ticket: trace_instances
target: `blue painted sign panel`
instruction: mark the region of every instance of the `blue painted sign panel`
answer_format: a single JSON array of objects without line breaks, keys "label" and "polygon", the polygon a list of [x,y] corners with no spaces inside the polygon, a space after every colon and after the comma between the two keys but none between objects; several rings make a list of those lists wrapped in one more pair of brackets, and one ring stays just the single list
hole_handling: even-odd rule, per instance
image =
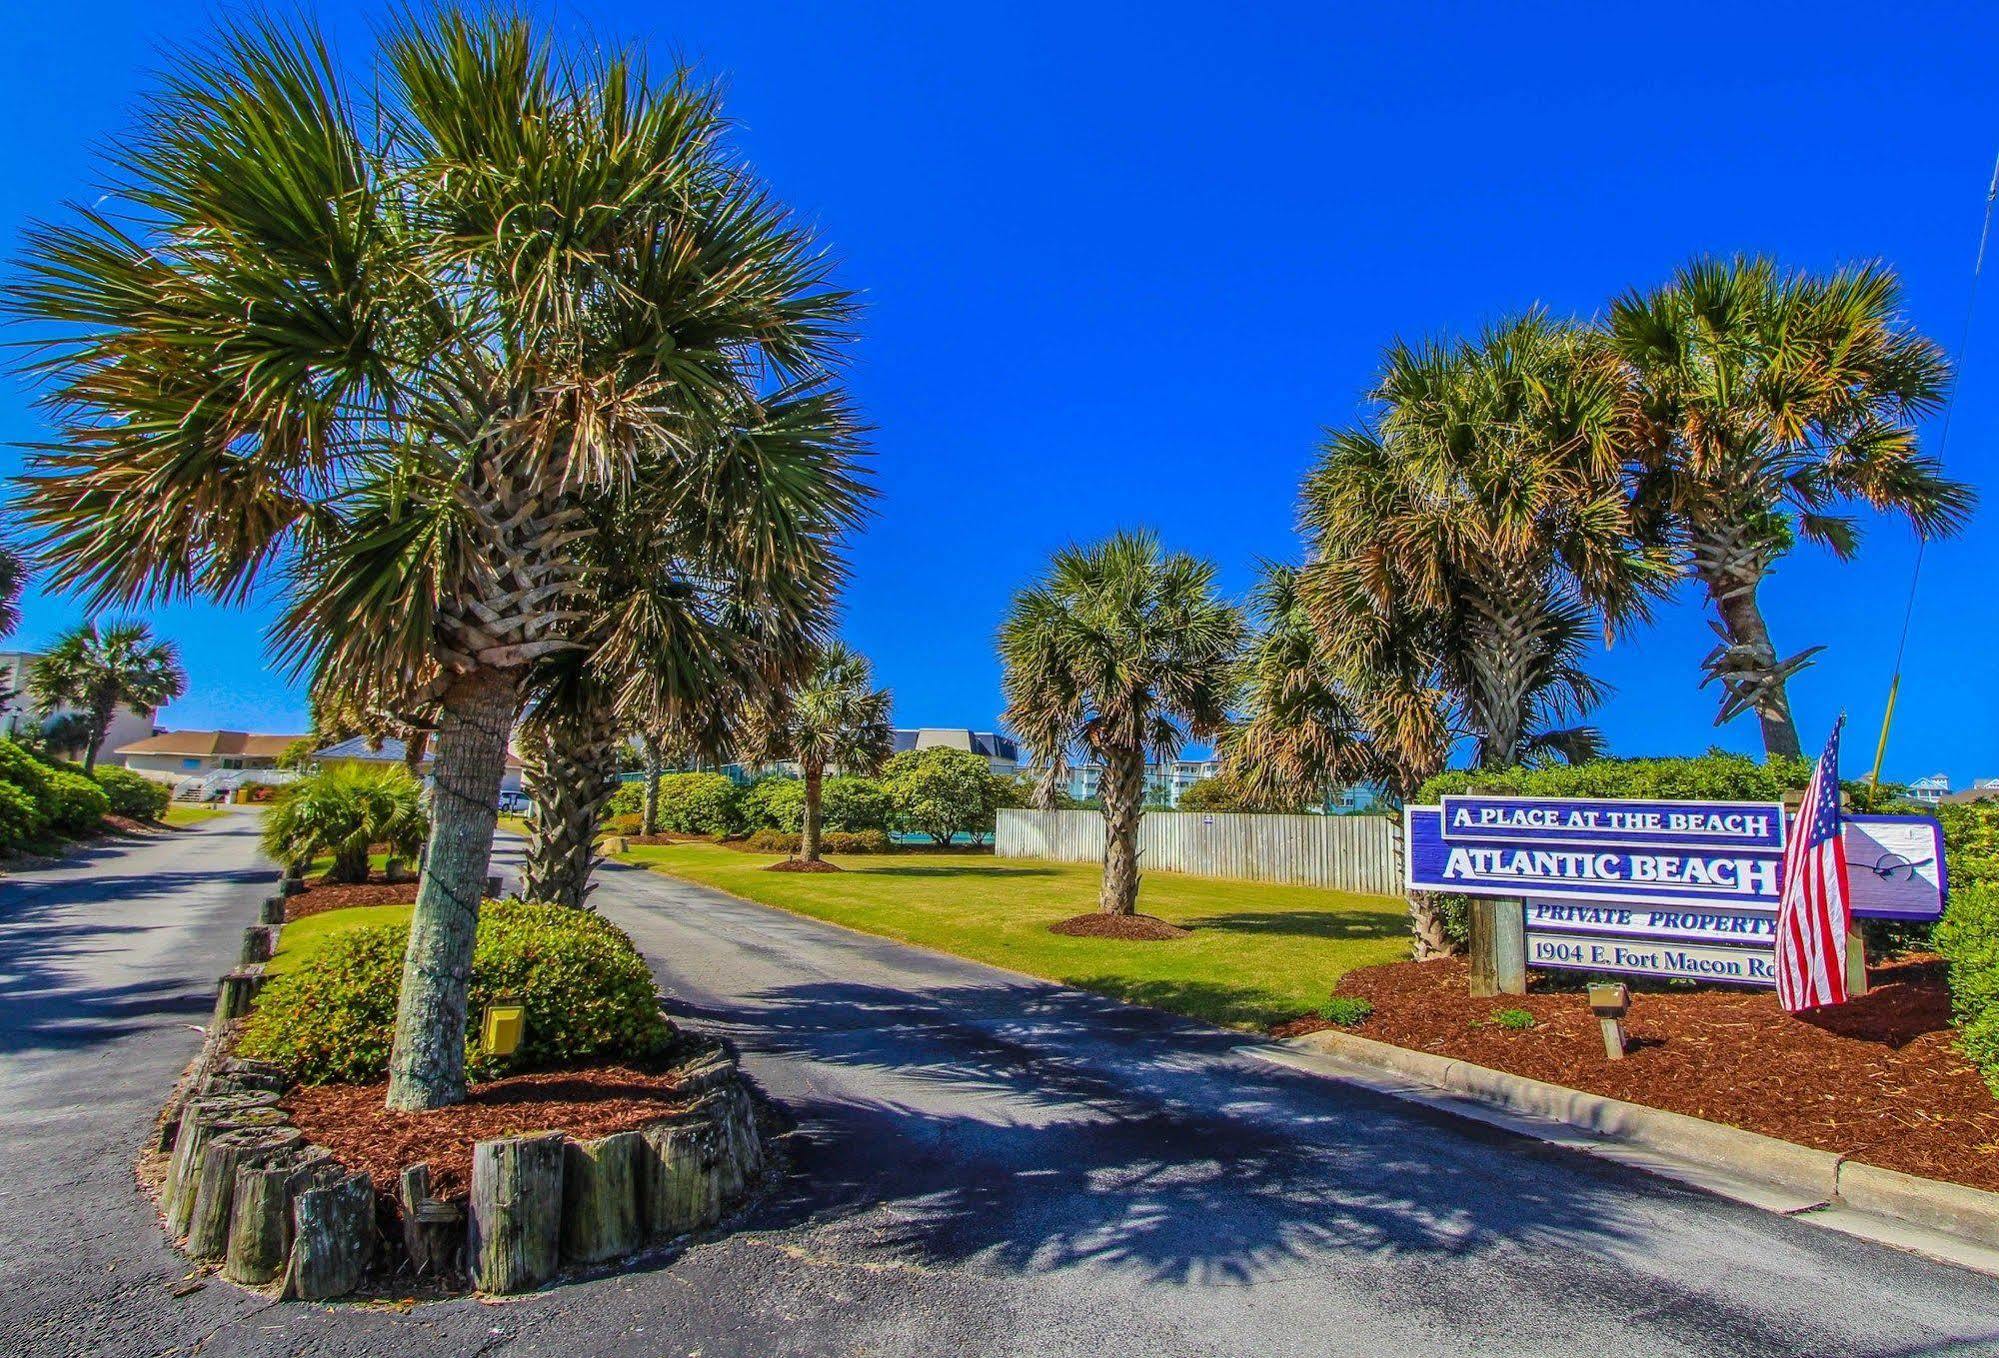
[{"label": "blue painted sign panel", "polygon": [[[1444,808],[1410,807],[1405,810],[1405,873],[1410,889],[1558,901],[1603,902],[1637,908],[1683,906],[1719,910],[1775,912],[1782,848],[1744,846],[1733,849],[1668,841],[1629,844],[1629,830],[1618,828],[1592,839],[1576,833],[1508,827],[1504,843],[1446,832]],[[1853,912],[1857,917],[1926,920],[1941,916],[1946,889],[1940,825],[1931,817],[1852,815],[1843,820]],[[1683,824],[1704,826],[1703,834],[1751,828],[1740,803],[1631,803],[1692,808]],[[1552,801],[1538,805],[1601,810],[1621,803]]]},{"label": "blue painted sign panel", "polygon": [[1528,966],[1568,968],[1597,972],[1662,976],[1723,983],[1775,987],[1774,948],[1746,949],[1691,943],[1681,944],[1644,940],[1587,937],[1529,932],[1526,937]]},{"label": "blue painted sign panel", "polygon": [[1451,843],[1539,843],[1564,842],[1635,847],[1671,846],[1680,849],[1760,849],[1782,852],[1785,820],[1781,804],[1765,803],[1592,800],[1465,795],[1440,798],[1444,835]]},{"label": "blue painted sign panel", "polygon": [[1528,931],[1606,935],[1677,942],[1770,947],[1774,945],[1775,912],[1672,906],[1639,906],[1530,899],[1525,902],[1525,925]]}]

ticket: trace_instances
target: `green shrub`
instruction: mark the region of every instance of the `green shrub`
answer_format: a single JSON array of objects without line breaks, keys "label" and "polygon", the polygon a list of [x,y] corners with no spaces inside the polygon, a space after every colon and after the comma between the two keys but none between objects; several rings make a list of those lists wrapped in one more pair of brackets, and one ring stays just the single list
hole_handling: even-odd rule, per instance
[{"label": "green shrub", "polygon": [[1953,1014],[1960,1028],[1959,1047],[1978,1068],[1995,1097],[1999,1097],[1999,884],[1977,882],[1967,886],[1953,884],[1948,908],[1933,932],[1933,944],[1946,959]]},{"label": "green shrub", "polygon": [[0,779],[0,846],[11,848],[21,846],[46,832],[48,821],[33,796],[15,784]]},{"label": "green shrub", "polygon": [[602,832],[611,835],[628,836],[635,835],[641,832],[643,825],[643,817],[637,813],[627,813],[607,816],[603,821]]},{"label": "green shrub", "polygon": [[93,780],[77,773],[56,769],[50,771],[48,777],[49,792],[47,806],[50,825],[58,833],[71,837],[88,834],[100,828],[104,816],[110,811],[110,801],[104,790]]},{"label": "green shrub", "polygon": [[[836,854],[866,854],[887,852],[892,847],[887,833],[879,830],[856,831],[824,831],[821,837],[821,852]],[[752,832],[742,843],[753,852],[795,854],[799,850],[802,834],[770,829],[761,829]]]},{"label": "green shrub", "polygon": [[265,817],[262,842],[266,853],[283,864],[306,864],[320,854],[332,854],[334,861],[328,880],[356,884],[368,880],[370,847],[382,843],[391,856],[414,861],[423,850],[429,833],[428,812],[421,786],[401,765],[377,767],[336,766],[312,774],[282,788]]},{"label": "green shrub", "polygon": [[1988,800],[1965,804],[1951,803],[1933,809],[1943,829],[1949,884],[1954,894],[1959,887],[1999,883],[1999,801]]},{"label": "green shrub", "polygon": [[686,834],[725,835],[738,829],[742,821],[741,792],[724,774],[693,772],[667,775],[659,779],[658,818],[661,828]]},{"label": "green shrub", "polygon": [[926,834],[937,845],[949,844],[956,833],[965,832],[975,841],[994,830],[996,813],[1006,790],[1005,781],[992,776],[987,759],[968,751],[936,746],[897,753],[883,766],[881,784],[892,805],[894,826],[901,831]]},{"label": "green shrub", "polygon": [[[484,905],[473,954],[466,1042],[468,1073],[479,1080],[542,1067],[649,1058],[663,1049],[670,1036],[646,962],[626,935],[598,914],[549,905],[504,900]],[[240,1046],[243,1055],[279,1062],[301,1083],[364,1083],[385,1079],[393,1037],[395,1010],[409,926],[393,923],[337,934],[266,986],[246,1023]],[[492,1056],[477,1045],[483,1007],[504,998],[527,1007],[522,1045],[508,1057]]]},{"label": "green shrub", "polygon": [[884,831],[888,830],[891,807],[889,796],[877,780],[859,776],[843,775],[825,779],[821,792],[822,828],[845,832]]},{"label": "green shrub", "polygon": [[126,768],[106,765],[95,769],[93,776],[108,798],[111,813],[137,820],[158,820],[170,804],[171,792],[167,785],[144,777]]},{"label": "green shrub", "polygon": [[1364,998],[1334,995],[1319,1011],[1319,1016],[1326,1021],[1342,1027],[1353,1027],[1359,1025],[1374,1012],[1374,1006]]},{"label": "green shrub", "polygon": [[1747,757],[1712,749],[1702,756],[1591,760],[1579,764],[1499,770],[1453,770],[1428,779],[1415,799],[1418,804],[1434,804],[1439,797],[1477,792],[1522,796],[1681,800],[1779,801],[1785,791],[1801,790],[1810,777],[1808,761],[1780,757],[1761,763]]},{"label": "green shrub", "polygon": [[765,829],[798,833],[802,827],[804,796],[803,780],[781,775],[760,778],[741,793],[741,803],[744,827],[750,830]]},{"label": "green shrub", "polygon": [[1535,1019],[1531,1012],[1515,1008],[1496,1010],[1489,1019],[1493,1025],[1515,1032],[1528,1030],[1535,1026]]},{"label": "green shrub", "polygon": [[643,817],[643,783],[635,781],[621,781],[612,793],[605,806],[604,814],[606,818],[628,815]]}]

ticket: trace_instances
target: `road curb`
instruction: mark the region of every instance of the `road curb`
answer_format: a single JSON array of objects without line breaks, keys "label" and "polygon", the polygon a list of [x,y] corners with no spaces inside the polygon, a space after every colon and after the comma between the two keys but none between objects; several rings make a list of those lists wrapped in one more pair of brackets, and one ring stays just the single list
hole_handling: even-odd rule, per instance
[{"label": "road curb", "polygon": [[1605,1138],[1686,1159],[1813,1196],[1821,1202],[1892,1218],[1990,1248],[1999,1247],[1999,1195],[1849,1160],[1844,1156],[1687,1115],[1660,1110],[1332,1030],[1286,1039],[1286,1044],[1315,1050],[1339,1059],[1408,1078],[1511,1112],[1543,1118]]}]

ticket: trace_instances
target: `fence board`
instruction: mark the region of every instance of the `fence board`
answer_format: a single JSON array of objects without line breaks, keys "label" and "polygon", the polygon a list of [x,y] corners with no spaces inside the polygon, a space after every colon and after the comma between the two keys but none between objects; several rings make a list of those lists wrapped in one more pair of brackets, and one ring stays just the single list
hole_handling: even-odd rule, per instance
[{"label": "fence board", "polygon": [[[1188,812],[1147,812],[1139,822],[1139,867],[1216,877],[1321,886],[1384,895],[1403,893],[1401,827],[1391,818],[1376,816],[1326,816]],[[999,812],[995,838],[997,856],[1072,862],[1101,862],[1105,843],[1103,819],[1097,810],[1045,811],[1006,809]]]}]

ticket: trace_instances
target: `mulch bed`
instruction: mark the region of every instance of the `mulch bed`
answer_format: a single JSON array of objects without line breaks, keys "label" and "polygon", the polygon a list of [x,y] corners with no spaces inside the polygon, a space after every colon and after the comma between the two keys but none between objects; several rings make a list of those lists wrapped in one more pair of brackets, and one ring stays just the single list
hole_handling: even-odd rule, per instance
[{"label": "mulch bed", "polygon": [[[1869,995],[1805,1017],[1784,1014],[1771,991],[1670,987],[1635,989],[1625,1027],[1633,1048],[1622,1061],[1609,1060],[1578,980],[1531,973],[1528,995],[1471,999],[1463,959],[1394,963],[1351,971],[1339,982],[1338,993],[1367,999],[1375,1011],[1353,1030],[1362,1036],[1615,1098],[1713,1120],[1910,1173],[1999,1192],[1999,1105],[1972,1065],[1955,1050],[1942,962],[1933,956],[1915,956],[1871,968]],[[1524,1009],[1535,1017],[1534,1028],[1516,1033],[1490,1021],[1502,1009]],[[1277,1026],[1272,1035],[1288,1036],[1333,1026],[1313,1016]]]},{"label": "mulch bed", "polygon": [[462,1105],[420,1113],[395,1112],[385,1107],[386,1084],[309,1086],[296,1089],[281,1102],[310,1143],[326,1147],[347,1169],[369,1173],[380,1196],[392,1196],[402,1169],[419,1162],[430,1165],[433,1197],[462,1201],[468,1194],[474,1142],[532,1132],[559,1130],[578,1140],[589,1140],[648,1124],[681,1111],[677,1075],[620,1065],[588,1069],[521,1074],[473,1086]]},{"label": "mulch bed", "polygon": [[767,871],[810,873],[828,873],[843,871],[838,866],[824,860],[810,861],[795,859],[787,859],[767,866]]},{"label": "mulch bed", "polygon": [[1144,914],[1112,915],[1099,912],[1090,912],[1063,920],[1049,926],[1049,932],[1067,936],[1107,938],[1131,941],[1166,941],[1188,936],[1191,931],[1158,918]]},{"label": "mulch bed", "polygon": [[404,903],[413,903],[416,899],[419,884],[415,881],[394,883],[378,882],[355,884],[335,884],[313,883],[303,892],[288,897],[286,901],[286,921],[290,922],[326,911],[351,907]]}]

